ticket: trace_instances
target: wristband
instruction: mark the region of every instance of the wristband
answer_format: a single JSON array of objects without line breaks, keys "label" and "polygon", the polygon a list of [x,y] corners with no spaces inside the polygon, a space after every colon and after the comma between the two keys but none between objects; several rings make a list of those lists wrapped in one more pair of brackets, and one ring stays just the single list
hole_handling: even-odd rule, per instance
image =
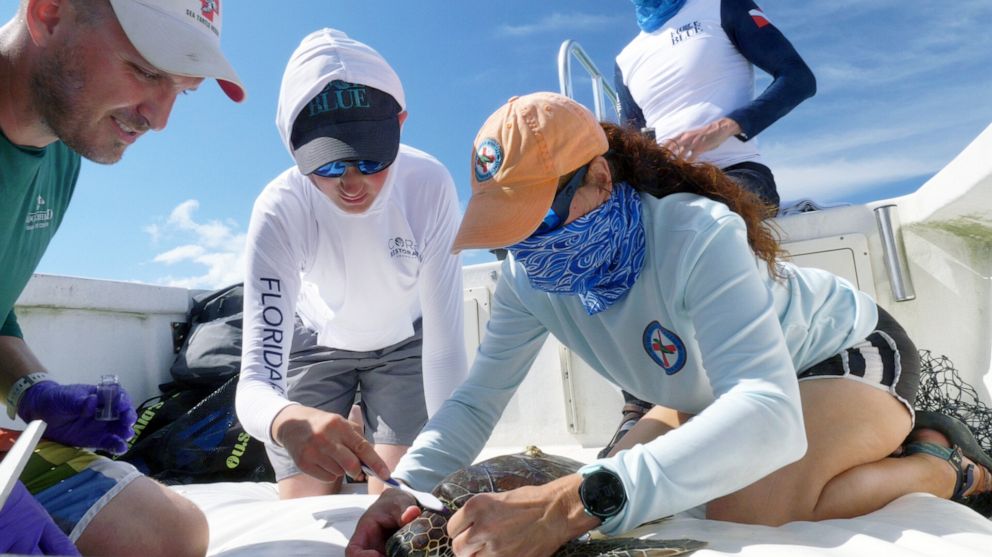
[{"label": "wristband", "polygon": [[15,419],[17,416],[17,406],[24,393],[32,386],[40,382],[52,380],[47,372],[35,372],[19,378],[11,387],[6,399],[7,409],[7,414],[10,419]]}]

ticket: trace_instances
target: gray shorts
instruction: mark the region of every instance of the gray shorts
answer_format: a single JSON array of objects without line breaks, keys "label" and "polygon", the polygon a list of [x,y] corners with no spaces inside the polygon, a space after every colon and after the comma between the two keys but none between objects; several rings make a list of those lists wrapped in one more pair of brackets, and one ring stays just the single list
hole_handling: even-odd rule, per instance
[{"label": "gray shorts", "polygon": [[[297,319],[287,375],[288,398],[303,405],[347,417],[357,397],[363,414],[366,439],[375,444],[409,446],[426,423],[427,415],[422,376],[422,330],[420,321],[414,322],[414,336],[391,346],[368,352],[356,352],[325,347],[317,344],[317,333],[305,327]],[[278,481],[300,473],[287,451],[281,447],[267,445],[266,450]]]}]

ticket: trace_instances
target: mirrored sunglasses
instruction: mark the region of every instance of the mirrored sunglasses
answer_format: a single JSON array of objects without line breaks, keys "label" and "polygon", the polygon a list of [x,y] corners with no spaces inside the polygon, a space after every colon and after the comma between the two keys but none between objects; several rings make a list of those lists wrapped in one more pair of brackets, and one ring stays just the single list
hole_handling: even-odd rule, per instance
[{"label": "mirrored sunglasses", "polygon": [[588,169],[588,164],[579,168],[571,178],[567,181],[565,185],[558,189],[552,203],[551,207],[539,226],[532,236],[541,235],[555,230],[562,227],[568,218],[571,203],[578,189],[582,184]]},{"label": "mirrored sunglasses", "polygon": [[322,177],[333,178],[337,178],[343,175],[349,166],[355,166],[362,175],[371,175],[382,171],[392,163],[366,160],[359,160],[357,161],[336,161],[328,163],[314,170],[312,173]]}]

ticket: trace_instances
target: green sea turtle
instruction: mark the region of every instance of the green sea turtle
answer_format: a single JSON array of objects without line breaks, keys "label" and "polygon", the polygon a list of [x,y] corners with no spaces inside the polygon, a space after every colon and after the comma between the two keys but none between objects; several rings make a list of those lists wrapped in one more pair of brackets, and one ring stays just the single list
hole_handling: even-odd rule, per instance
[{"label": "green sea turtle", "polygon": [[[472,496],[479,493],[508,491],[523,486],[543,484],[577,471],[583,464],[565,457],[545,454],[536,447],[529,447],[522,453],[499,456],[459,470],[449,475],[436,486],[433,492],[451,511],[457,510]],[[663,557],[688,554],[703,547],[705,543],[690,539],[667,540],[643,540],[635,538],[607,538],[569,542],[555,552],[554,557]],[[388,557],[448,557],[453,555],[446,530],[447,514],[425,510],[419,517],[399,530],[387,540],[386,553]]]}]

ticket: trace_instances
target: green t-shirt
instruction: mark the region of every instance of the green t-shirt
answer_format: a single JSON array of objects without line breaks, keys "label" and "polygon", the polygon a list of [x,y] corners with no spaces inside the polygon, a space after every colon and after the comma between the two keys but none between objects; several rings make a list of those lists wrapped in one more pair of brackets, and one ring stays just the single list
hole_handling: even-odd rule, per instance
[{"label": "green t-shirt", "polygon": [[60,224],[73,193],[80,169],[80,156],[60,141],[43,148],[21,147],[12,143],[0,131],[0,335],[21,337],[21,333],[13,309],[14,303],[28,282]]}]

